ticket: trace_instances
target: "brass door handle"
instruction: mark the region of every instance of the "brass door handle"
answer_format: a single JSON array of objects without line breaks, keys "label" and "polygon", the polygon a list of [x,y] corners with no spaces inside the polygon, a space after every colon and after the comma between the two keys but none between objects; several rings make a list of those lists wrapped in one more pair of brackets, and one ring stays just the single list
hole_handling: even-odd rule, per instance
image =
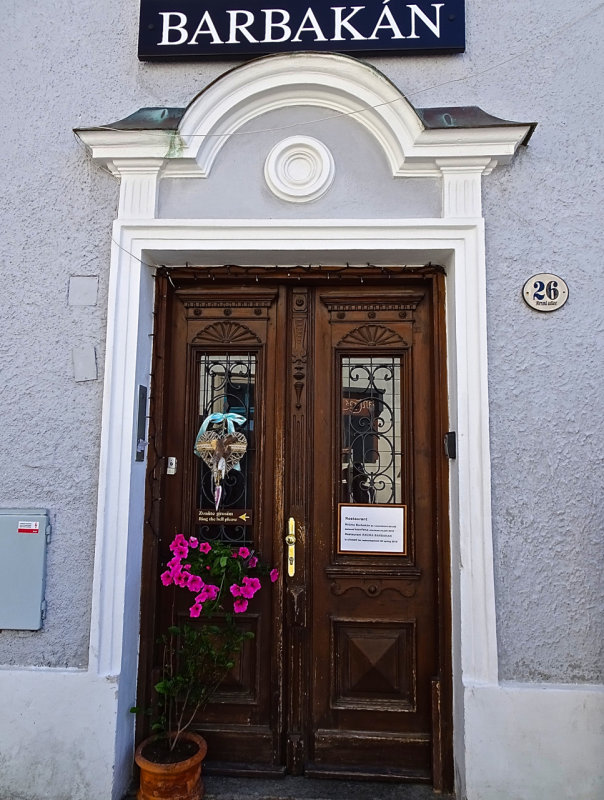
[{"label": "brass door handle", "polygon": [[293,517],[290,517],[288,521],[288,533],[285,538],[285,541],[287,545],[287,572],[289,577],[293,577],[295,573],[295,546],[296,542],[295,529],[295,521]]}]

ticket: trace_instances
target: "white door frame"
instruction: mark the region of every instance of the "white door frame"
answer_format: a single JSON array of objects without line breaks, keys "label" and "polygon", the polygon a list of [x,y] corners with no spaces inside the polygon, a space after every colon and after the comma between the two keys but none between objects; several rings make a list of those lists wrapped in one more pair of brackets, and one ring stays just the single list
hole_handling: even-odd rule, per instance
[{"label": "white door frame", "polygon": [[148,385],[153,327],[153,268],[152,263],[184,263],[183,254],[198,253],[196,263],[221,264],[223,253],[238,254],[240,263],[262,263],[266,253],[291,254],[289,264],[303,251],[306,261],[327,261],[330,251],[347,252],[351,263],[443,263],[447,270],[447,348],[450,427],[458,436],[458,458],[450,464],[450,506],[455,755],[458,762],[463,756],[463,687],[498,683],[490,506],[490,480],[483,227],[480,222],[451,223],[441,220],[360,221],[356,220],[300,222],[156,221],[152,224],[115,223],[111,275],[101,453],[93,609],[90,661],[100,676],[120,675],[120,687],[129,687],[128,703],[135,695],[138,600],[143,519],[145,465],[134,461],[137,386]]}]

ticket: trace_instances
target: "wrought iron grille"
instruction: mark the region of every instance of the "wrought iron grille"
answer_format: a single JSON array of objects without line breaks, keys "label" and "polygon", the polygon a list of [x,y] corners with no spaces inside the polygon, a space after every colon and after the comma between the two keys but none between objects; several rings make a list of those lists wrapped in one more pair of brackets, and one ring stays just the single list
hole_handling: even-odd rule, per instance
[{"label": "wrought iron grille", "polygon": [[[248,522],[253,522],[254,491],[256,452],[254,423],[257,356],[253,353],[233,354],[225,353],[219,354],[205,353],[200,356],[199,425],[212,413],[235,413],[245,417],[245,423],[235,426],[235,430],[244,434],[247,440],[247,450],[237,466],[228,472],[222,482],[223,492],[220,511],[238,511],[227,524],[197,524],[197,536],[204,540],[219,540],[240,545],[253,543],[253,526],[244,522],[237,524],[241,515],[249,517]],[[197,510],[215,510],[211,468],[199,459],[197,483]],[[227,434],[228,428],[226,421],[208,427],[218,434]]]},{"label": "wrought iron grille", "polygon": [[402,502],[402,484],[401,480],[402,458],[401,401],[401,356],[355,357],[343,356],[341,364],[341,438],[342,454],[341,501],[345,503],[385,504]]}]

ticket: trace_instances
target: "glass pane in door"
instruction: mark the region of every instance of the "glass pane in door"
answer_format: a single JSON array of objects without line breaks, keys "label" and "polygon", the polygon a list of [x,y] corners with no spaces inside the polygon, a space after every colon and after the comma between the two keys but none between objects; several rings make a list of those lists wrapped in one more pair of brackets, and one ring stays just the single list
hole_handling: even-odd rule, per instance
[{"label": "glass pane in door", "polygon": [[401,415],[401,356],[341,357],[341,503],[381,504],[400,504],[402,492],[401,479],[402,454]]},{"label": "glass pane in door", "polygon": [[209,522],[216,511],[215,486],[211,465],[199,458],[196,489],[198,518],[197,535],[202,540],[219,540],[240,545],[253,543],[253,499],[255,471],[255,433],[254,426],[256,375],[256,353],[203,353],[200,358],[199,381],[199,426],[211,415],[238,415],[235,419],[226,417],[216,422],[209,422],[207,431],[224,441],[230,433],[244,434],[246,442],[245,452],[227,472],[221,483],[222,493],[218,510],[226,520],[217,525]]}]

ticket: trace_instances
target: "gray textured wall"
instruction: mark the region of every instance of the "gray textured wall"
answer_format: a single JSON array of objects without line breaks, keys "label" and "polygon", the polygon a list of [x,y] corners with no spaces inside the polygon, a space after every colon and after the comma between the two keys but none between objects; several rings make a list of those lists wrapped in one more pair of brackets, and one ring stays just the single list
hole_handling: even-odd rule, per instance
[{"label": "gray textured wall", "polygon": [[[512,680],[590,681],[603,680],[602,545],[602,316],[599,301],[604,289],[598,249],[601,145],[598,76],[603,66],[599,38],[604,19],[598,0],[570,6],[565,0],[536,0],[528,5],[512,0],[467,0],[467,53],[449,57],[369,58],[417,105],[476,104],[501,117],[540,122],[532,142],[511,167],[498,170],[483,181],[487,229],[489,341],[496,590],[501,677]],[[74,127],[106,123],[147,105],[183,105],[230,64],[140,64],[136,57],[138,3],[113,0],[98,2],[3,0],[0,36],[3,166],[5,175],[0,200],[0,268],[2,279],[0,358],[0,505],[48,506],[55,526],[48,567],[48,621],[42,633],[0,632],[0,663],[81,666],[87,660],[110,227],[116,212],[118,185],[90,163],[70,131]],[[558,271],[570,285],[570,299],[564,310],[545,316],[526,308],[519,293],[526,278],[539,271]],[[74,381],[70,350],[83,343],[97,348],[99,381]],[[79,308],[68,304],[69,276],[99,275],[97,305]]]}]

